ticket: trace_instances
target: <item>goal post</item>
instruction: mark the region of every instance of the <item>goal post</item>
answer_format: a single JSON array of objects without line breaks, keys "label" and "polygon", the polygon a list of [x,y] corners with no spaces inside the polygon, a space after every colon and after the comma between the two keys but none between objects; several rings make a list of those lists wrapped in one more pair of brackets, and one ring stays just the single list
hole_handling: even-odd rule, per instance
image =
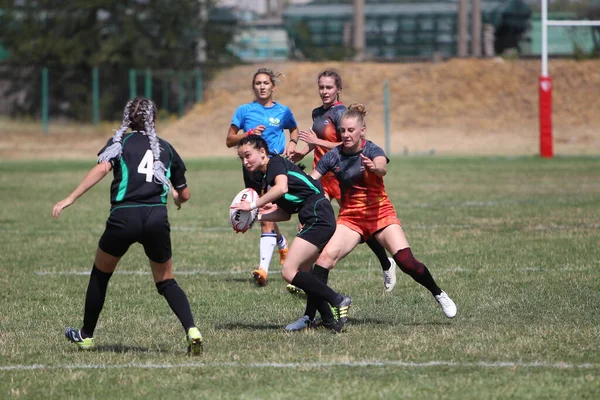
[{"label": "goal post", "polygon": [[540,137],[540,157],[549,158],[553,157],[552,113],[552,79],[548,72],[548,61],[547,28],[550,26],[600,26],[600,21],[592,20],[548,20],[547,0],[542,0],[542,39],[542,61],[541,75],[539,78],[539,115]]}]

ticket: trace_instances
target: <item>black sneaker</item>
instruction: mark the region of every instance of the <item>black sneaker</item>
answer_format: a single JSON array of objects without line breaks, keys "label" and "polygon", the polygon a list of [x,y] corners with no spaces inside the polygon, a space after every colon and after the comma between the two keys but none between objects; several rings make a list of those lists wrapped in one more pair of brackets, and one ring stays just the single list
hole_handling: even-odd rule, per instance
[{"label": "black sneaker", "polygon": [[344,322],[339,321],[335,320],[330,322],[324,322],[320,320],[318,321],[314,321],[311,326],[312,329],[326,329],[331,330],[335,333],[340,333],[344,327]]},{"label": "black sneaker", "polygon": [[348,296],[342,295],[343,299],[340,303],[332,308],[332,311],[334,311],[334,316],[336,316],[338,321],[342,322],[342,326],[346,321],[348,312],[351,306],[352,300],[350,296]]}]

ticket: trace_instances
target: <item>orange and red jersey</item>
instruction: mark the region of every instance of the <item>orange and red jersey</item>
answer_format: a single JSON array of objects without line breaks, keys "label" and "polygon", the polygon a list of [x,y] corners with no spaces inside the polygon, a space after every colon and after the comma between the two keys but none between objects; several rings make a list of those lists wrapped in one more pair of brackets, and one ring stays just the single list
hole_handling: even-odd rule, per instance
[{"label": "orange and red jersey", "polygon": [[323,177],[328,172],[333,172],[338,181],[341,190],[340,211],[337,222],[349,226],[360,233],[365,240],[371,235],[379,230],[384,228],[392,223],[400,224],[393,207],[386,193],[383,178],[369,171],[364,166],[360,154],[364,155],[372,160],[380,156],[386,157],[385,153],[381,148],[370,141],[366,140],[360,152],[353,154],[343,154],[341,145],[331,150],[325,154],[315,168]]}]

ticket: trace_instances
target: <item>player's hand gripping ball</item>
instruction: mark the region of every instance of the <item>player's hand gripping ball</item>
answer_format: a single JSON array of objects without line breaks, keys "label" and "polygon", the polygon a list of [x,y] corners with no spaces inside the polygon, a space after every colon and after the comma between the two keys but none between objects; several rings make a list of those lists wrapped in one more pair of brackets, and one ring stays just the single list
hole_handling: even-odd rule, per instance
[{"label": "player's hand gripping ball", "polygon": [[[249,211],[230,208],[230,222],[232,227],[235,231],[244,233],[252,227],[258,215],[258,209],[250,210]],[[249,203],[257,201],[259,197],[258,193],[253,188],[246,188],[239,192],[234,198],[230,207],[240,202],[245,201]]]}]

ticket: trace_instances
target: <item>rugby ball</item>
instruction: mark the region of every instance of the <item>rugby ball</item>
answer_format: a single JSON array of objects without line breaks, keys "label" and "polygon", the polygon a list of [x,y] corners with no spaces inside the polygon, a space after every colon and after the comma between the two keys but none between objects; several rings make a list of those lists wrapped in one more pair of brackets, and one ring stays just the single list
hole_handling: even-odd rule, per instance
[{"label": "rugby ball", "polygon": [[[241,232],[243,233],[250,229],[256,219],[258,212],[258,208],[250,211],[235,210],[230,208],[230,222],[233,229],[237,232]],[[257,201],[259,197],[258,193],[253,188],[245,188],[236,195],[231,203],[231,206],[237,203],[244,201],[250,202]]]}]

